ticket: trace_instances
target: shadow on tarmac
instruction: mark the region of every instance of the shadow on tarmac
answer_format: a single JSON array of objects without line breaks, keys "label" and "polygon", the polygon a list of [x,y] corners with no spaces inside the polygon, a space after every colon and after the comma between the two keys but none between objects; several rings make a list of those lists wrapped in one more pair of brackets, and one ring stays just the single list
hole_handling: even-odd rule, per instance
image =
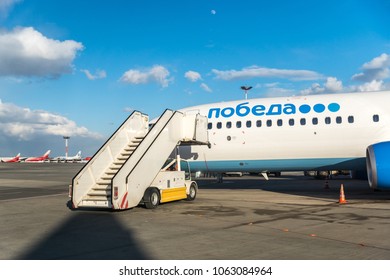
[{"label": "shadow on tarmac", "polygon": [[39,243],[30,251],[25,254],[20,256],[19,259],[26,260],[121,260],[132,260],[130,259],[143,260],[150,259],[147,253],[141,248],[131,232],[122,226],[115,216],[115,213],[111,212],[96,211],[92,212],[78,212],[74,211],[72,216],[57,229],[52,232]]}]

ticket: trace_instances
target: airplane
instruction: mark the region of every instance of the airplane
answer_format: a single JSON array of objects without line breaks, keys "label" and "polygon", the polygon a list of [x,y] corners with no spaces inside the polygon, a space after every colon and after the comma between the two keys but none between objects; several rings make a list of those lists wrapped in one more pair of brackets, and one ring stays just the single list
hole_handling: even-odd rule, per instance
[{"label": "airplane", "polygon": [[63,161],[67,162],[68,161],[72,162],[76,161],[80,161],[82,160],[81,155],[81,151],[80,151],[74,156],[61,156],[53,158],[52,161]]},{"label": "airplane", "polygon": [[50,152],[52,151],[50,150],[48,150],[43,156],[37,157],[30,157],[26,159],[25,158],[25,162],[45,162],[43,161],[48,160]]},{"label": "airplane", "polygon": [[12,162],[19,162],[21,161],[20,157],[20,153],[19,153],[14,157],[5,157],[1,158],[1,162],[9,163]]},{"label": "airplane", "polygon": [[376,92],[348,93],[249,99],[195,106],[178,110],[187,114],[200,114],[208,117],[208,131],[210,146],[183,146],[179,148],[179,153],[182,158],[188,160],[192,171],[215,172],[251,172],[262,173],[266,180],[268,172],[328,170],[351,170],[367,172],[368,181],[370,188],[390,189],[390,91]]}]

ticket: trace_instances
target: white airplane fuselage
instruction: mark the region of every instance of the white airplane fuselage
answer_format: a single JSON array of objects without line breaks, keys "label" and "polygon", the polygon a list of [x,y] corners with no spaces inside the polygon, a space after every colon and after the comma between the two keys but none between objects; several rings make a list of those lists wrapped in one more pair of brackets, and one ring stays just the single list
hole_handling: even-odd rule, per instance
[{"label": "white airplane fuselage", "polygon": [[[195,113],[208,116],[209,126],[208,133],[211,147],[202,146],[180,147],[181,156],[189,160],[192,171],[247,171],[252,172],[273,171],[316,170],[338,170],[342,169],[359,170],[365,170],[366,166],[367,148],[373,144],[390,141],[390,91],[384,92],[375,92],[317,95],[288,97],[251,99],[202,105],[179,110],[190,114]],[[390,152],[390,142],[381,150],[381,154]]]},{"label": "white airplane fuselage", "polygon": [[82,160],[81,155],[81,151],[80,151],[74,156],[63,156],[55,157],[51,160],[54,161],[66,161],[64,162],[68,161],[71,162],[80,161]]}]

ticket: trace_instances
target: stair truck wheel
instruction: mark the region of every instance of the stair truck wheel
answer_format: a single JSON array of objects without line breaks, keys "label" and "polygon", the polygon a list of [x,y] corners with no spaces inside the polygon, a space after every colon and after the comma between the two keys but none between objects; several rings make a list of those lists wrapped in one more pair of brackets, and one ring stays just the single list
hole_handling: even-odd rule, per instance
[{"label": "stair truck wheel", "polygon": [[198,189],[197,184],[194,182],[192,182],[189,189],[189,194],[187,195],[187,199],[185,200],[189,201],[193,201],[196,197]]},{"label": "stair truck wheel", "polygon": [[159,205],[160,201],[160,194],[157,188],[148,188],[145,192],[143,199],[146,208],[149,209],[153,209],[157,207]]}]

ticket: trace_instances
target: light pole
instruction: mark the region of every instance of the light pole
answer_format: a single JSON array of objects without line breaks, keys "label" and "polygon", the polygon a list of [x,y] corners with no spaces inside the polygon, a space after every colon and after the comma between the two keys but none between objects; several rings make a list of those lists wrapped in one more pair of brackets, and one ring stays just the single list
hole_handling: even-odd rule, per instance
[{"label": "light pole", "polygon": [[245,99],[247,99],[247,93],[251,88],[252,90],[252,86],[246,87],[248,86],[241,86],[241,89],[244,90],[245,94]]},{"label": "light pole", "polygon": [[68,136],[63,136],[63,139],[65,139],[65,158],[68,158],[68,140],[71,138]]}]

